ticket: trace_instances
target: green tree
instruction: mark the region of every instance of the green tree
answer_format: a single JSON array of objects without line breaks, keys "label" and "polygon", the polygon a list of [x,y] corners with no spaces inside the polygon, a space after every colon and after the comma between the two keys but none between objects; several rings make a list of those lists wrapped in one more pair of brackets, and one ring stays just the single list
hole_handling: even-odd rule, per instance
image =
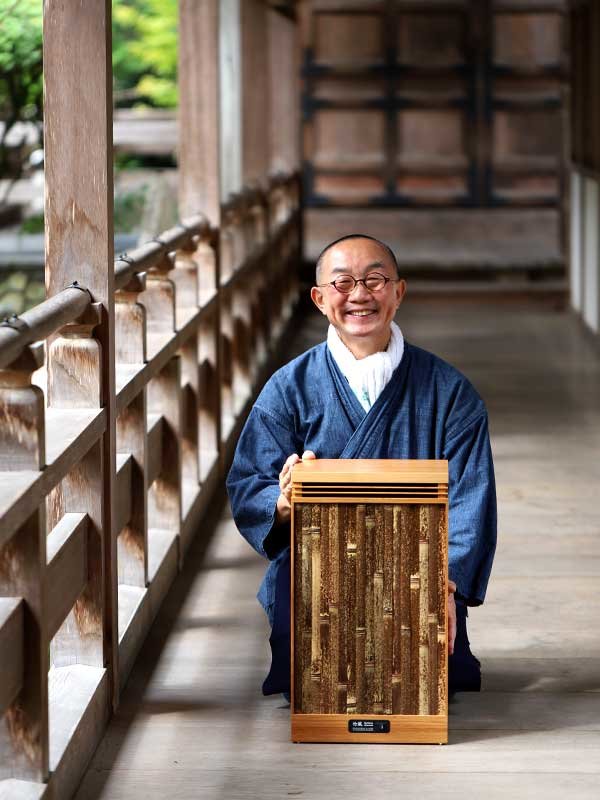
[{"label": "green tree", "polygon": [[160,107],[172,108],[177,106],[177,37],[178,5],[177,0],[113,0],[113,63],[115,79],[115,98],[119,104],[129,104],[136,100]]},{"label": "green tree", "polygon": [[42,0],[0,0],[0,118],[4,125],[0,137],[0,176],[17,179],[23,172],[23,143],[16,147],[7,147],[7,137],[18,122],[32,122],[37,124],[39,138],[41,138],[42,97]]}]

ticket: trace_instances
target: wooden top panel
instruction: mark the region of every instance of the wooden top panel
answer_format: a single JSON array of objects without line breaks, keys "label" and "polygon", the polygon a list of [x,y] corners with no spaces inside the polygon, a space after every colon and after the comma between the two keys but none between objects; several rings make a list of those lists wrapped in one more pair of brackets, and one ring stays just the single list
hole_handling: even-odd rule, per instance
[{"label": "wooden top panel", "polygon": [[316,459],[300,462],[292,468],[292,483],[299,484],[310,482],[351,483],[377,482],[382,483],[429,483],[436,484],[448,482],[448,460],[349,459]]}]

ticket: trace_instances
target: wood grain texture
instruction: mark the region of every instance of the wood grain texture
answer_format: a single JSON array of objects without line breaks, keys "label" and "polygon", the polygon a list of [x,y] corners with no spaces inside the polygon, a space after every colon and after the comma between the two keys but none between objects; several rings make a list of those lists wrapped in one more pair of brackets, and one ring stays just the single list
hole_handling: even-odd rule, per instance
[{"label": "wood grain texture", "polygon": [[179,0],[179,63],[178,67],[179,97],[179,206],[183,216],[202,211],[215,226],[220,219],[219,128],[218,32],[219,6],[218,0]]},{"label": "wood grain texture", "polygon": [[74,605],[87,582],[87,539],[88,519],[86,514],[69,512],[65,514],[61,520],[48,535],[47,544],[47,593],[46,597],[48,638],[52,638]]},{"label": "wood grain texture", "polygon": [[23,647],[21,689],[4,716],[0,730],[0,779],[11,778],[40,781],[48,777],[48,657],[45,604],[45,587],[42,574],[46,561],[46,545],[44,510],[38,508],[0,551],[0,596],[23,598]]},{"label": "wood grain texture", "polygon": [[0,469],[6,471],[39,470],[45,466],[45,413],[43,390],[31,384],[31,374],[43,364],[43,345],[40,347],[27,347],[9,368],[0,370]]},{"label": "wood grain texture", "polygon": [[[390,733],[362,735],[348,732],[348,716],[344,714],[307,714],[293,713],[291,720],[292,731],[291,738],[293,742],[330,742],[366,744],[399,744],[404,743],[443,744],[448,742],[447,716],[442,715],[390,715],[386,717],[390,722]],[[368,713],[367,718],[375,716]]]},{"label": "wood grain texture", "polygon": [[[447,546],[447,514],[438,497],[434,502],[362,501],[362,483],[360,502],[294,502],[294,653],[294,715],[368,714],[425,718],[447,714],[446,618]],[[340,464],[340,474],[364,475],[358,465],[353,472]],[[432,469],[430,479],[437,484],[444,465]],[[324,729],[318,725],[306,736],[321,735]],[[340,481],[334,473],[330,482],[339,487]],[[355,740],[336,737],[327,741]],[[418,466],[420,477],[425,473],[422,465]]]},{"label": "wood grain texture", "polygon": [[86,551],[87,555],[87,564],[85,589],[77,596],[75,604],[60,626],[51,642],[51,660],[53,667],[77,663],[100,667],[105,665],[105,646],[108,641],[105,628],[109,621],[104,614],[105,592],[105,563],[103,555],[103,512],[102,497],[103,463],[101,442],[97,442],[61,482],[53,494],[53,509],[49,509],[48,517],[56,525],[62,512],[86,513],[88,518]]},{"label": "wood grain texture", "polygon": [[[117,525],[118,545],[118,583],[144,588],[147,583],[147,503],[148,459],[147,454],[150,450],[146,437],[146,391],[142,390],[136,397],[117,417],[117,450],[121,458],[129,458],[129,487],[130,497],[128,518],[122,526]],[[162,448],[159,442],[158,450],[162,461]]]}]

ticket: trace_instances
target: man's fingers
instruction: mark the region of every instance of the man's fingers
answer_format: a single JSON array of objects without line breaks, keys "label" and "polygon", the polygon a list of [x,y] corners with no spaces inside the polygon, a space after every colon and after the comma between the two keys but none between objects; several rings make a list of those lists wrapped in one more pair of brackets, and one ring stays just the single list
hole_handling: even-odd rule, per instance
[{"label": "man's fingers", "polygon": [[[279,482],[281,491],[285,493],[291,493],[291,467],[300,462],[301,458],[298,454],[294,453],[287,458],[279,475]],[[311,460],[316,458],[314,451],[305,451],[302,456],[302,460]]]}]

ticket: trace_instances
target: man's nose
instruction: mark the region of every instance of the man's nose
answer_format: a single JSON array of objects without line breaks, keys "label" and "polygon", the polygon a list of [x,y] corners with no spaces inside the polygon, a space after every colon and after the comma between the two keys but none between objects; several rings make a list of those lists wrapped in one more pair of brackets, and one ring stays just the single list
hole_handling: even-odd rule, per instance
[{"label": "man's nose", "polygon": [[365,295],[368,299],[371,295],[371,292],[367,288],[365,283],[363,279],[357,280],[354,287],[350,293],[353,299],[360,299]]}]

